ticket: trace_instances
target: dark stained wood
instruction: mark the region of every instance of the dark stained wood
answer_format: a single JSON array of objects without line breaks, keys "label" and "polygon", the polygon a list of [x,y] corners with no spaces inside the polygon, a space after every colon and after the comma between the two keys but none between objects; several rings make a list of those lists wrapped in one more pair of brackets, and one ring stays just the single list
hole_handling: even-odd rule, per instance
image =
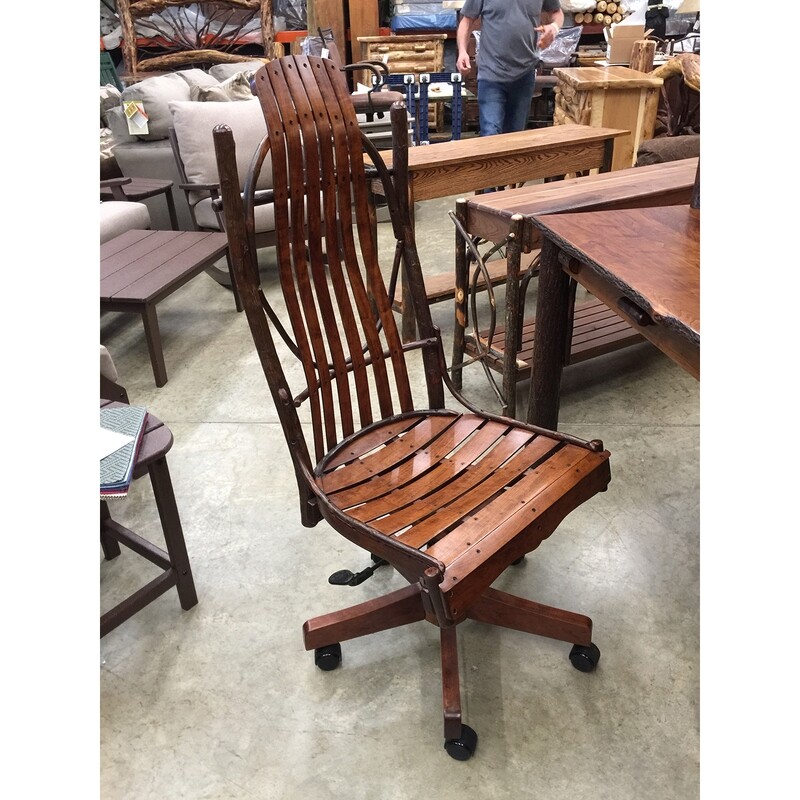
[{"label": "dark stained wood", "polygon": [[[161,571],[159,575],[105,612],[100,619],[100,637],[102,638],[151,602],[175,586],[183,610],[191,609],[198,601],[190,564],[166,459],[166,455],[173,443],[172,432],[156,417],[149,412],[145,426],[145,432],[137,453],[133,476],[134,480],[149,475],[161,523],[166,550],[161,549],[136,533],[113,520],[107,500],[100,500],[100,537],[105,558],[110,559],[121,555],[119,543],[157,566]],[[121,403],[100,399],[100,407],[115,407]]]},{"label": "dark stained wood", "polygon": [[[629,133],[624,130],[576,125],[564,125],[483,137],[476,137],[411,148],[408,152],[408,192],[410,209],[418,201],[449,196],[457,192],[465,192],[497,186],[557,177],[570,173],[598,169],[604,172],[610,168],[614,140]],[[404,342],[413,339],[413,314],[409,306],[409,299],[405,290],[401,297]],[[388,167],[394,166],[394,153],[388,152],[384,159]]]},{"label": "dark stained wood", "polygon": [[[440,338],[432,322],[411,216],[406,115],[402,104],[392,109],[393,175],[389,175],[380,155],[360,133],[343,76],[330,61],[293,55],[270,63],[256,73],[255,90],[265,115],[274,174],[278,271],[283,291],[283,307],[273,309],[260,289],[254,242],[248,235],[246,212],[250,188],[241,197],[232,131],[220,125],[213,132],[233,270],[255,344],[293,460],[303,524],[312,527],[324,518],[340,535],[391,564],[411,585],[390,594],[308,620],[302,629],[307,650],[425,619],[441,629],[443,711],[445,738],[457,738],[461,732],[461,711],[455,627],[509,564],[552,534],[565,515],[608,485],[610,456],[599,441],[588,442],[481,412],[454,392],[460,411],[444,408],[444,387],[450,388]],[[397,243],[402,255],[419,339],[403,344],[378,259],[365,167],[365,149],[381,176]],[[543,635],[585,641],[587,626],[572,614],[489,596],[475,615],[503,620],[498,607],[508,607],[507,627],[534,629],[525,616],[546,616]],[[426,387],[422,397],[412,395],[409,369],[422,367]],[[245,187],[256,186],[258,162]],[[406,361],[408,352],[418,350],[421,357]]]},{"label": "dark stained wood", "polygon": [[[536,323],[537,337],[534,346],[529,419],[543,421],[554,428],[557,423],[561,366],[552,356],[566,339],[567,331],[565,323],[570,301],[566,285],[570,279],[576,280],[693,376],[699,379],[700,357],[700,269],[699,248],[700,226],[698,213],[687,205],[656,208],[585,212],[567,216],[546,215],[533,220],[547,238],[542,253]],[[560,250],[570,258],[566,272],[559,255]],[[614,231],[607,227],[613,216]]]},{"label": "dark stained wood", "polygon": [[[500,243],[509,235],[518,216],[523,218],[516,240],[509,243],[508,258],[512,258],[517,250],[528,252],[541,246],[541,231],[534,221],[537,216],[549,214],[574,214],[594,210],[609,212],[605,218],[608,231],[597,231],[598,236],[614,233],[622,222],[612,213],[634,208],[684,205],[690,201],[700,159],[694,158],[643,167],[631,168],[481,195],[459,202],[457,210],[463,226],[471,235]],[[484,328],[476,334],[467,332],[469,296],[456,296],[453,359],[454,369],[466,359],[484,357],[488,366],[502,375],[506,413],[513,416],[516,410],[514,388],[517,381],[530,377],[535,326],[533,317],[520,320],[517,327],[509,328],[509,320],[514,322],[523,314],[522,307],[508,287],[517,284],[513,276],[508,276],[506,295],[506,325],[496,325],[488,352],[489,328]],[[643,335],[620,318],[615,309],[603,311],[600,321],[591,316],[596,306],[595,302],[575,308],[575,326],[570,350],[565,354],[564,365],[575,363],[642,341]],[[464,241],[457,243],[456,282],[467,283]],[[609,325],[614,328],[598,336],[598,330]],[[570,229],[579,223],[570,219],[566,224]]]},{"label": "dark stained wood", "polygon": [[[101,245],[100,282],[100,311],[140,313],[142,318],[156,384],[161,387],[168,381],[156,312],[156,305],[227,253],[227,237],[224,233],[138,230],[131,230]],[[238,293],[234,283],[234,297],[239,310]]]},{"label": "dark stained wood", "polygon": [[162,180],[138,178],[125,178],[120,180],[120,185],[105,185],[111,181],[101,182],[100,195],[101,201],[108,200],[123,200],[138,202],[164,193],[172,230],[178,230],[178,225],[172,189],[174,181],[168,180]]}]

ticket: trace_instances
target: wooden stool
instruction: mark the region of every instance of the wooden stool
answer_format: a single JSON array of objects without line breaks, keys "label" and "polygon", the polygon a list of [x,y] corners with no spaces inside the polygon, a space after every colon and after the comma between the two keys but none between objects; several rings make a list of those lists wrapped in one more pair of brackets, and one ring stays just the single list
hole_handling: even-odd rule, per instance
[{"label": "wooden stool", "polygon": [[[107,501],[100,500],[100,541],[106,559],[113,559],[120,554],[120,543],[162,569],[163,573],[107,611],[100,619],[100,638],[104,636],[172,587],[176,587],[182,609],[188,610],[198,602],[189,560],[165,455],[173,444],[172,432],[159,420],[150,413],[133,472],[134,480],[149,474],[167,548],[166,552],[112,519]],[[100,407],[122,405],[101,398]]]}]

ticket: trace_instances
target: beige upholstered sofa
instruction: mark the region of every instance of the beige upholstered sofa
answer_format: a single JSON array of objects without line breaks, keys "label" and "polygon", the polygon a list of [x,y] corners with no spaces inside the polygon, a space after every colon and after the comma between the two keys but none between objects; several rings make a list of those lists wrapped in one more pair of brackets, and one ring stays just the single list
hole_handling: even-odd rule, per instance
[{"label": "beige upholstered sofa", "polygon": [[[211,161],[214,161],[211,131],[217,123],[224,123],[235,117],[241,130],[233,130],[238,142],[242,136],[252,141],[253,136],[245,136],[258,126],[256,146],[265,132],[263,116],[249,89],[249,78],[263,61],[214,65],[208,70],[188,69],[151,77],[129,86],[122,91],[119,106],[106,112],[105,119],[112,132],[112,153],[123,175],[129,177],[172,180],[179,229],[192,230],[194,226],[186,193],[179,188],[181,177],[169,138],[169,129],[174,126],[172,104],[177,103],[181,108],[181,127],[186,128],[196,124],[209,124],[207,142],[201,137],[196,141],[204,148],[208,143]],[[148,119],[146,133],[130,134],[122,103],[129,100],[141,101]],[[163,196],[146,199],[153,229],[169,229],[169,220]],[[196,153],[182,146],[182,154],[187,162],[194,162]],[[242,108],[242,104],[248,104],[250,115]]]}]

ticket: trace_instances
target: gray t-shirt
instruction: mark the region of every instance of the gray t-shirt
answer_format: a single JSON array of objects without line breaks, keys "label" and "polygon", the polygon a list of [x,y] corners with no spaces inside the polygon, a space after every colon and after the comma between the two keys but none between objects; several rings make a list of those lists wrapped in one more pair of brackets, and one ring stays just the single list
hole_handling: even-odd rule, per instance
[{"label": "gray t-shirt", "polygon": [[478,61],[478,79],[500,82],[510,82],[522,77],[536,67],[539,61],[536,50],[538,35],[533,29],[540,24],[541,11],[552,12],[560,10],[560,0],[466,0],[460,14],[473,20],[481,16],[480,43]]}]

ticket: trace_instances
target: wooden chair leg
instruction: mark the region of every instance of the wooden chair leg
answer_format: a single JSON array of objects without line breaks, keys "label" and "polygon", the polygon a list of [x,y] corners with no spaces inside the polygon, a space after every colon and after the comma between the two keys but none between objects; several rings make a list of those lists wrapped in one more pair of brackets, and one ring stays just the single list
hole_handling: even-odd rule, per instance
[{"label": "wooden chair leg", "polygon": [[108,561],[120,555],[121,550],[118,542],[112,537],[108,535],[104,529],[104,523],[112,518],[108,506],[107,501],[101,499],[100,504],[100,541],[104,556]]},{"label": "wooden chair leg", "polygon": [[440,629],[444,729],[444,740],[458,739],[461,735],[462,729],[462,722],[458,660],[456,626]]},{"label": "wooden chair leg", "polygon": [[192,608],[198,601],[189,559],[166,459],[161,457],[149,465],[148,470],[169,558],[175,577],[175,582],[181,606],[185,610]]},{"label": "wooden chair leg", "polygon": [[425,609],[423,604],[421,587],[417,584],[413,584],[378,598],[361,603],[342,610],[310,619],[303,626],[305,650],[312,650],[425,619]]},{"label": "wooden chair leg", "polygon": [[468,618],[478,621],[588,647],[591,643],[592,623],[590,617],[547,606],[494,589],[490,587],[483,594],[472,606],[467,613]]}]

